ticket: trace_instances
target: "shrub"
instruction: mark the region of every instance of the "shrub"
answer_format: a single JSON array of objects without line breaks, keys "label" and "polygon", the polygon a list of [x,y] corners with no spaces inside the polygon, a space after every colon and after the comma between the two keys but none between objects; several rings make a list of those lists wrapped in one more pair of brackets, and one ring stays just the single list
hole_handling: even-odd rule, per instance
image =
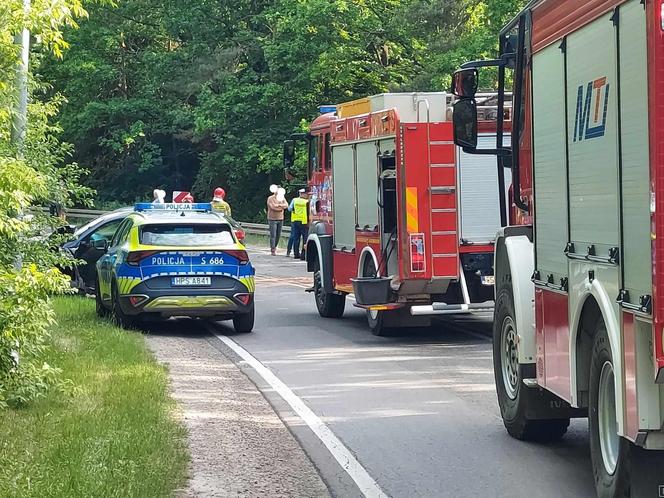
[{"label": "shrub", "polygon": [[63,98],[58,95],[47,96],[50,87],[29,73],[30,104],[28,110],[28,124],[24,138],[18,142],[10,137],[17,103],[16,70],[20,53],[13,39],[26,26],[37,42],[30,56],[31,67],[48,50],[59,57],[67,45],[62,35],[62,26],[75,26],[75,18],[86,15],[80,0],[54,0],[47,2],[33,2],[31,8],[25,11],[21,0],[5,0],[0,3],[0,408],[10,405],[21,405],[41,395],[58,380],[59,370],[43,360],[48,337],[48,330],[54,319],[48,296],[64,292],[69,288],[68,281],[56,267],[69,264],[59,253],[53,232],[59,220],[42,215],[31,209],[33,205],[46,202],[55,202],[63,206],[87,200],[92,191],[80,186],[79,179],[83,171],[75,164],[66,164],[72,147],[58,140],[59,126],[53,121]]}]

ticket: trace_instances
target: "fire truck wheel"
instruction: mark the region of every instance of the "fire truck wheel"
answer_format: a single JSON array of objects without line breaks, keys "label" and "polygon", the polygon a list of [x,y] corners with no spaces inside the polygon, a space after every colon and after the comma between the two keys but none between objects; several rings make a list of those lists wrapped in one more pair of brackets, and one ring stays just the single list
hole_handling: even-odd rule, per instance
[{"label": "fire truck wheel", "polygon": [[589,418],[591,457],[598,498],[607,498],[628,497],[630,493],[630,463],[631,443],[618,435],[617,430],[615,391],[615,377],[609,340],[604,322],[601,318],[595,327],[594,341],[590,369],[590,380],[589,393],[590,397]]},{"label": "fire truck wheel", "polygon": [[[368,325],[373,335],[378,336],[383,336],[387,335],[387,328],[385,325],[385,311],[373,310],[367,310],[366,313]],[[367,257],[363,263],[362,276],[365,277],[377,277],[377,269],[372,257]]]},{"label": "fire truck wheel", "polygon": [[322,282],[320,266],[319,262],[316,260],[314,264],[313,281],[314,279],[314,294],[317,308],[320,316],[326,318],[340,318],[344,312],[346,299],[344,294],[338,294],[326,292],[323,287]]},{"label": "fire truck wheel", "polygon": [[379,336],[383,336],[387,335],[387,327],[384,325],[385,321],[385,312],[376,310],[368,310],[366,311],[368,325],[373,335]]},{"label": "fire truck wheel", "polygon": [[493,351],[495,383],[497,392],[499,405],[504,424],[509,434],[513,437],[521,440],[552,441],[560,439],[567,431],[569,424],[569,419],[530,419],[526,416],[528,409],[528,398],[527,387],[523,384],[524,374],[524,367],[518,363],[518,354],[516,336],[516,322],[514,318],[514,308],[511,284],[507,283],[500,288],[496,299],[493,332]]}]

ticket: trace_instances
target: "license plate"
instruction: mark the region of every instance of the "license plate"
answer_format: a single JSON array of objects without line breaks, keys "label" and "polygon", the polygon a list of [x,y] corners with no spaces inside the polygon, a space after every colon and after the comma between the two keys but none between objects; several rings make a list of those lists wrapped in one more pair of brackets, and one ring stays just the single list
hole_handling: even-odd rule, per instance
[{"label": "license plate", "polygon": [[181,277],[172,277],[172,286],[211,286],[211,277],[207,276],[185,276]]},{"label": "license plate", "polygon": [[483,276],[481,277],[481,281],[482,285],[491,286],[491,285],[495,285],[495,276],[491,275],[487,276]]}]

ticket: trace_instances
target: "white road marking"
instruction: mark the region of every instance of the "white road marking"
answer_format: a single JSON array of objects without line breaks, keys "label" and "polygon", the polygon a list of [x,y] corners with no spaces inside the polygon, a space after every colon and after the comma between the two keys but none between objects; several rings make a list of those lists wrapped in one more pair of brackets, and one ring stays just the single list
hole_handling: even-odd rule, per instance
[{"label": "white road marking", "polygon": [[263,378],[290,406],[327,448],[335,459],[348,474],[358,487],[365,497],[370,498],[389,497],[347,448],[321,419],[284,383],[270,370],[246,350],[230,338],[219,334],[210,328],[211,332],[221,341],[229,347],[237,354]]}]

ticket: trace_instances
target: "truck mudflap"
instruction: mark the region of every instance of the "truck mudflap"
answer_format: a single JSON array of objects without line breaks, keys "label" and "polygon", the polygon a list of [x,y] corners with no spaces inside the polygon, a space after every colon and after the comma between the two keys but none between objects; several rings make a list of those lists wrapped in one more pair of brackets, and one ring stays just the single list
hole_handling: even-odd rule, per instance
[{"label": "truck mudflap", "polygon": [[535,378],[535,364],[520,364],[522,371],[521,377],[525,388],[521,394],[526,396],[525,402],[526,410],[526,418],[532,420],[554,419],[561,418],[585,418],[589,415],[587,408],[574,408],[570,404],[549,391],[539,386]]},{"label": "truck mudflap", "polygon": [[[584,418],[588,416],[588,411],[584,408],[574,408],[567,402],[558,397],[552,393],[537,385],[535,379],[524,379],[524,384],[526,388],[523,392],[527,398],[527,404],[526,417],[531,420],[565,418]],[[533,381],[533,383],[525,381]]]}]

